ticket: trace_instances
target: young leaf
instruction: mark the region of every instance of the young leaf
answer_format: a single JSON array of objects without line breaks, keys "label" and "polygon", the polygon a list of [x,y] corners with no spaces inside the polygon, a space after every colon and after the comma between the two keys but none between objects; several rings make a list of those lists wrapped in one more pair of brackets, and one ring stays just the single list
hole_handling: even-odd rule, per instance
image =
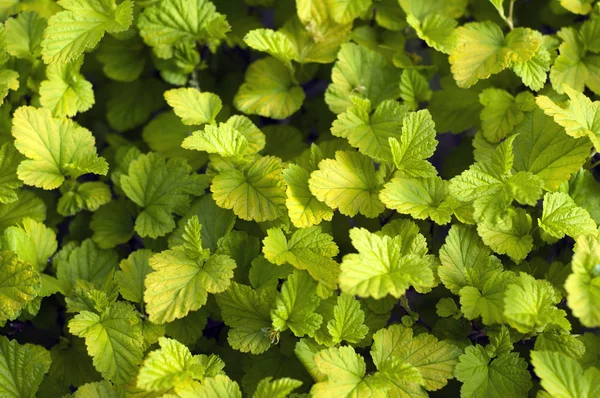
[{"label": "young leaf", "polygon": [[210,255],[208,250],[202,248],[200,231],[201,227],[196,217],[191,217],[186,226],[186,232],[183,237],[184,244],[154,255],[148,261],[153,271],[146,276],[145,281],[144,301],[151,322],[159,324],[172,321],[185,316],[191,311],[195,311],[205,304],[209,293],[219,293],[224,291],[229,287],[236,263],[228,256],[220,254]]},{"label": "young leaf", "polygon": [[443,225],[449,223],[456,203],[446,195],[446,190],[447,182],[438,177],[422,178],[409,178],[395,177],[383,187],[385,188],[380,192],[380,199],[388,208],[396,210],[399,214],[408,214],[417,219],[425,219],[429,218],[438,224]]},{"label": "young leaf", "polygon": [[27,262],[35,266],[39,271],[43,271],[46,267],[51,256],[56,252],[58,245],[55,232],[42,223],[25,216],[21,222],[21,225],[9,227],[4,231],[4,235],[1,240],[3,248],[15,252],[20,260]]},{"label": "young leaf", "polygon": [[4,324],[6,321],[16,319],[23,309],[33,301],[37,295],[41,294],[41,280],[40,273],[29,263],[18,259],[17,254],[10,251],[0,251],[0,262],[1,266],[0,271],[0,324]]},{"label": "young leaf", "polygon": [[15,18],[11,18],[5,21],[6,43],[6,49],[9,54],[18,58],[31,60],[32,61],[39,57],[41,52],[41,43],[43,33],[47,26],[47,21],[36,12],[21,12]]},{"label": "young leaf", "polygon": [[481,345],[466,347],[465,353],[460,356],[455,372],[456,378],[463,383],[461,390],[461,397],[477,397],[484,396],[498,398],[510,396],[525,398],[532,386],[531,377],[527,369],[527,363],[515,353],[510,353],[491,359],[485,349]]},{"label": "young leaf", "polygon": [[358,148],[360,152],[378,161],[389,161],[393,158],[388,138],[397,136],[406,112],[404,108],[398,102],[389,100],[382,102],[371,115],[371,104],[369,100],[356,97],[351,97],[353,105],[338,115],[331,128],[331,133],[335,136],[346,138],[352,146]]},{"label": "young leaf", "polygon": [[0,203],[11,203],[17,201],[18,198],[16,190],[24,184],[19,179],[17,175],[17,170],[20,163],[23,159],[21,154],[16,149],[12,143],[6,142],[0,148]]},{"label": "young leaf", "polygon": [[152,255],[152,251],[145,249],[140,249],[130,254],[127,258],[120,261],[120,269],[116,274],[116,278],[118,282],[121,295],[127,300],[137,303],[143,303],[144,281],[147,275],[153,271],[149,264],[149,260]]},{"label": "young leaf", "polygon": [[269,156],[259,158],[242,169],[231,169],[218,174],[213,180],[211,188],[215,202],[221,207],[232,210],[240,219],[258,221],[258,222],[275,220],[285,212],[285,188],[283,182],[281,159],[274,157]]},{"label": "young leaf", "polygon": [[574,249],[574,255],[572,261],[572,267],[573,273],[566,279],[565,288],[567,292],[567,303],[572,310],[574,315],[579,318],[582,324],[588,327],[595,327],[600,324],[600,307],[598,299],[600,296],[600,273],[597,264],[600,264],[600,242],[596,238],[580,236],[577,240]]},{"label": "young leaf", "polygon": [[451,228],[446,239],[445,243],[440,250],[440,257],[441,265],[438,270],[440,279],[449,290],[456,294],[465,286],[471,286],[482,288],[485,282],[498,271],[502,270],[502,265],[498,259],[491,255],[491,251],[488,247],[484,245],[481,239],[473,228],[456,224]]},{"label": "young leaf", "polygon": [[575,238],[581,235],[595,235],[597,232],[595,223],[591,218],[588,212],[582,208],[577,206],[573,200],[568,194],[560,192],[545,193],[544,199],[542,216],[538,221],[540,226],[545,232],[554,237],[559,239],[567,235]]},{"label": "young leaf", "polygon": [[414,336],[412,329],[401,325],[392,325],[375,333],[373,337],[374,342],[371,351],[374,363],[379,368],[389,360],[401,360],[415,367],[424,379],[424,388],[430,391],[439,390],[447,384],[447,380],[453,378],[454,367],[457,363],[457,359],[461,352],[457,347],[444,341],[440,341],[431,334],[424,333]]},{"label": "young leaf", "polygon": [[135,226],[135,231],[143,237],[148,236],[154,238],[165,235],[173,230],[176,225],[171,214],[189,203],[189,194],[201,195],[208,184],[206,177],[196,174],[191,174],[191,169],[185,160],[176,158],[167,160],[164,156],[156,153],[150,153],[139,157],[130,163],[127,174],[121,176],[121,185],[127,196],[143,209],[136,219]]},{"label": "young leaf", "polygon": [[229,28],[224,15],[218,13],[213,3],[207,0],[195,0],[191,1],[175,0],[161,0],[144,9],[139,18],[138,25],[141,36],[147,44],[153,48],[156,55],[161,58],[168,59],[174,55],[174,49],[179,45],[190,45],[195,46],[196,42],[202,43],[222,39]]},{"label": "young leaf", "polygon": [[273,291],[263,289],[260,293],[247,286],[233,282],[226,292],[217,295],[217,302],[222,313],[223,319],[230,327],[228,334],[228,341],[231,347],[242,352],[249,352],[253,354],[259,354],[269,349],[272,342],[273,342],[267,333],[271,326],[270,308],[273,297]]},{"label": "young leaf", "polygon": [[394,238],[372,234],[363,228],[353,228],[350,232],[353,246],[358,250],[359,254],[348,254],[344,257],[341,265],[340,286],[343,292],[357,295],[361,297],[372,297],[376,299],[382,298],[389,294],[397,298],[401,297],[410,286],[421,287],[434,287],[435,279],[428,258],[414,254],[406,254],[402,252],[402,239],[398,236]]},{"label": "young leaf", "polygon": [[355,344],[360,342],[366,335],[369,331],[369,327],[364,324],[365,320],[365,313],[361,310],[359,301],[355,299],[352,295],[341,293],[333,310],[333,318],[327,324],[327,328],[332,338],[332,342],[336,345],[344,341]]},{"label": "young leaf", "polygon": [[77,125],[69,119],[53,118],[49,110],[30,107],[19,107],[14,114],[12,134],[15,138],[15,148],[29,159],[22,161],[17,170],[18,177],[26,184],[49,190],[57,188],[69,177],[76,178],[84,174],[90,173],[106,175],[108,166],[104,158],[100,157],[96,154],[95,140],[90,131]]},{"label": "young leaf", "polygon": [[343,151],[336,151],[335,160],[331,159],[322,160],[319,164],[319,168],[311,174],[309,181],[309,187],[312,194],[331,208],[338,209],[341,213],[352,217],[359,213],[371,218],[377,217],[385,208],[377,195],[383,183],[383,178],[376,170],[371,159],[358,153]]},{"label": "young leaf", "polygon": [[491,142],[495,143],[500,141],[513,132],[515,126],[519,124],[523,119],[525,112],[535,109],[534,96],[527,92],[521,93],[515,97],[504,90],[491,88],[483,91],[480,95],[480,101],[484,108],[481,113],[481,121],[483,133],[486,139]]},{"label": "young leaf", "polygon": [[78,113],[88,111],[95,102],[92,85],[80,72],[84,57],[80,57],[65,64],[55,63],[48,66],[46,72],[47,80],[42,81],[40,85],[40,104],[51,111],[55,117],[73,117]]},{"label": "young leaf", "polygon": [[459,87],[466,88],[470,87],[480,79],[484,79],[505,69],[510,66],[512,62],[525,62],[532,58],[542,43],[535,31],[527,28],[517,28],[513,30],[505,37],[499,26],[492,22],[471,22],[457,28],[454,32],[456,43],[450,54],[451,71]]},{"label": "young leaf", "polygon": [[399,171],[403,174],[410,177],[432,177],[437,175],[437,171],[426,159],[430,158],[434,153],[438,143],[436,139],[435,124],[428,110],[424,110],[416,112],[410,112],[404,119],[402,127],[402,134],[399,142],[396,138],[389,138],[394,163]]},{"label": "young leaf", "polygon": [[245,77],[245,81],[240,87],[234,98],[234,104],[237,109],[248,114],[253,114],[276,119],[284,119],[290,116],[300,109],[305,98],[304,90],[295,83],[295,79],[288,68],[278,60],[271,57],[267,57],[255,62],[248,67]]},{"label": "young leaf", "polygon": [[247,45],[256,50],[267,53],[281,61],[289,70],[293,72],[291,61],[297,59],[298,55],[297,49],[287,36],[282,33],[267,29],[254,29],[246,34],[244,41]]},{"label": "young leaf", "polygon": [[566,330],[570,330],[571,326],[566,319],[566,312],[555,307],[560,302],[561,297],[550,283],[545,280],[537,280],[533,277],[522,272],[519,277],[506,288],[504,301],[505,307],[504,314],[510,325],[522,333],[538,332],[543,331],[548,324],[552,323],[562,327]]},{"label": "young leaf", "polygon": [[324,220],[331,221],[333,214],[333,210],[325,204],[319,201],[310,191],[309,184],[310,172],[302,167],[291,163],[283,172],[284,180],[287,187],[286,193],[287,197],[286,204],[290,219],[294,225],[299,228],[306,228],[319,224]]},{"label": "young leaf", "polygon": [[158,342],[160,348],[149,353],[142,363],[137,379],[136,386],[148,391],[163,391],[175,387],[182,386],[193,379],[199,380],[204,376],[205,368],[202,363],[200,356],[192,355],[187,347],[175,340],[163,337],[159,337]]},{"label": "young leaf", "polygon": [[99,314],[88,311],[82,311],[69,321],[69,331],[77,336],[85,338],[88,352],[93,358],[96,369],[107,379],[116,383],[124,383],[134,376],[143,357],[143,351],[142,346],[143,342],[141,321],[132,305],[121,302],[116,302]]},{"label": "young leaf", "polygon": [[273,321],[273,328],[278,331],[283,331],[288,328],[298,337],[302,337],[307,334],[311,335],[319,328],[322,321],[322,316],[314,312],[320,303],[320,299],[316,296],[317,284],[307,273],[299,271],[294,271],[283,284],[280,293],[275,300],[274,307],[271,311],[271,318]]},{"label": "young leaf", "polygon": [[275,264],[280,265],[288,263],[300,270],[305,270],[326,289],[331,290],[335,289],[337,285],[337,278],[339,274],[339,267],[336,261],[331,258],[338,254],[338,248],[329,234],[323,233],[321,227],[311,227],[296,231],[288,241],[281,228],[272,228],[267,231],[267,236],[263,241],[263,252],[266,259]]},{"label": "young leaf", "polygon": [[29,344],[20,345],[16,340],[10,340],[4,336],[0,336],[0,369],[3,375],[0,385],[0,395],[7,398],[12,398],[31,397],[36,396],[45,374],[49,370],[51,362],[50,353],[42,347],[37,345]]},{"label": "young leaf", "polygon": [[386,396],[386,391],[390,386],[386,380],[380,374],[370,375],[366,375],[366,367],[364,359],[359,355],[355,353],[354,349],[348,345],[343,347],[333,348],[321,351],[315,355],[315,363],[319,370],[321,372],[327,376],[326,381],[322,381],[315,384],[311,390],[311,395],[317,398],[321,398],[330,397],[334,390],[338,396],[350,396],[376,398],[382,398]]},{"label": "young leaf", "polygon": [[566,85],[563,85],[563,89],[569,97],[570,101],[564,106],[557,104],[548,97],[542,95],[537,97],[536,101],[538,105],[548,116],[552,116],[556,123],[564,127],[567,134],[575,138],[588,137],[597,149],[600,148],[600,101],[592,102],[588,97]]},{"label": "young leaf", "polygon": [[352,105],[351,96],[358,94],[371,101],[371,106],[377,108],[382,101],[398,98],[400,94],[399,85],[401,71],[388,64],[382,56],[363,47],[352,43],[346,43],[341,46],[338,56],[338,60],[333,67],[331,79],[332,83],[328,86],[324,99],[332,111],[337,114],[343,112]]},{"label": "young leaf", "polygon": [[562,398],[592,397],[600,393],[600,387],[597,382],[597,379],[600,375],[597,368],[591,367],[584,372],[580,364],[574,359],[560,353],[547,351],[531,351],[531,359],[535,373],[540,377],[542,386],[551,396]]},{"label": "young leaf", "polygon": [[275,380],[271,377],[267,377],[260,381],[253,396],[255,398],[287,398],[291,392],[302,385],[302,382],[298,380],[290,378],[282,378]]},{"label": "young leaf", "polygon": [[540,177],[544,182],[544,188],[551,191],[555,190],[583,165],[590,153],[591,143],[585,139],[574,139],[565,134],[561,134],[561,127],[555,123],[538,108],[530,112],[525,114],[522,122],[516,126],[515,131],[517,135],[513,143],[514,159],[513,167],[517,171],[528,171]]},{"label": "young leaf", "polygon": [[[60,5],[64,10],[56,14],[49,19],[47,28],[44,32],[44,38],[42,42],[42,54],[45,63],[65,63],[94,48],[106,32],[113,33],[123,32],[131,25],[133,18],[133,2],[126,0],[117,5],[115,0],[61,0]],[[78,28],[73,29],[74,25]]]},{"label": "young leaf", "polygon": [[174,110],[176,115],[181,118],[183,123],[187,125],[200,125],[206,123],[215,123],[215,118],[222,108],[222,103],[220,98],[215,94],[208,92],[201,92],[194,88],[179,88],[169,90],[164,93],[165,100]]}]

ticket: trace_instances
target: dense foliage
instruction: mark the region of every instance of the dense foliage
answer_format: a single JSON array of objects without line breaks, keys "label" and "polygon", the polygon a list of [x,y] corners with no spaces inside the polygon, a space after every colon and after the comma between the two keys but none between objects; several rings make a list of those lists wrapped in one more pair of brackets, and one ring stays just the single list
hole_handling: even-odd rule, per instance
[{"label": "dense foliage", "polygon": [[592,0],[71,0],[10,0],[1,2],[0,63],[0,397],[261,397],[528,397],[600,398],[600,184],[596,181],[600,142],[600,2]]}]

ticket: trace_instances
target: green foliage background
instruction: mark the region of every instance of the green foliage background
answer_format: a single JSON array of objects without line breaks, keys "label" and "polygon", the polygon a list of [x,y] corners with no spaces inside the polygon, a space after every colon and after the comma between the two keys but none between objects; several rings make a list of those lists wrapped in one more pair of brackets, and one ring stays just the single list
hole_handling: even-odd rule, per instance
[{"label": "green foliage background", "polygon": [[382,397],[600,397],[600,190],[596,169],[600,161],[600,3],[592,0],[146,0],[8,0],[0,5],[0,397]]}]

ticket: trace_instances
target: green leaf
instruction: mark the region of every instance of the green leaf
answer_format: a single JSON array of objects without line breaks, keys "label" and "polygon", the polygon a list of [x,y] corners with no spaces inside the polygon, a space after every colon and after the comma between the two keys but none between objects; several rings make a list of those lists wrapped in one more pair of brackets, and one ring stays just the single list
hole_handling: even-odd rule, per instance
[{"label": "green leaf", "polygon": [[388,64],[382,56],[363,47],[352,43],[346,43],[341,46],[338,56],[338,60],[333,67],[331,79],[332,83],[328,86],[325,96],[325,100],[331,111],[337,114],[344,112],[348,107],[352,106],[351,95],[358,95],[371,101],[372,107],[377,108],[384,100],[397,99],[400,95],[399,84],[401,71]]},{"label": "green leaf", "polygon": [[95,139],[89,130],[79,126],[70,120],[61,118],[53,118],[49,110],[30,107],[19,107],[14,114],[12,134],[15,138],[15,148],[29,159],[22,161],[17,170],[18,177],[26,184],[49,190],[57,188],[69,177],[76,178],[84,174],[92,173],[106,175],[108,171],[108,166],[104,158],[100,157],[96,154]]},{"label": "green leaf", "polygon": [[374,235],[363,228],[354,228],[349,231],[353,246],[358,250],[359,254],[348,254],[344,256],[341,266],[340,287],[344,292],[364,297],[382,298],[389,294],[397,298],[401,297],[410,286],[427,288],[435,286],[435,279],[428,258],[414,254],[407,254],[402,252],[402,236],[391,237]]},{"label": "green leaf", "polygon": [[42,347],[37,345],[29,344],[20,345],[16,340],[10,340],[4,336],[0,336],[0,371],[2,375],[0,386],[0,393],[3,397],[10,398],[35,397],[44,376],[48,371],[50,367],[51,361],[50,353]]},{"label": "green leaf", "polygon": [[200,360],[200,356],[192,355],[187,347],[175,340],[163,337],[159,337],[158,342],[160,348],[150,352],[144,360],[142,364],[138,375],[136,384],[138,388],[151,391],[163,391],[174,387],[183,386],[192,379],[200,380],[204,376],[205,368]]},{"label": "green leaf", "polygon": [[347,24],[352,22],[366,11],[367,11],[373,2],[370,0],[331,0],[330,5],[331,9],[329,10],[330,14],[335,21],[340,24]]},{"label": "green leaf", "polygon": [[389,142],[392,152],[394,163],[399,171],[406,176],[413,177],[432,177],[437,175],[437,171],[426,159],[430,158],[434,153],[438,143],[436,139],[435,124],[428,110],[421,110],[421,111],[409,113],[404,119],[400,141],[394,138],[390,138]]},{"label": "green leaf", "polygon": [[513,147],[515,157],[513,166],[516,171],[528,171],[540,177],[544,182],[544,188],[551,191],[556,190],[560,184],[568,180],[571,174],[579,170],[589,156],[591,144],[585,139],[578,140],[561,133],[561,128],[538,108],[529,113],[526,113],[521,123],[517,125],[515,131],[518,135],[515,139]]},{"label": "green leaf", "polygon": [[66,293],[68,293],[79,279],[92,283],[94,286],[99,287],[103,285],[116,267],[118,263],[118,257],[116,251],[99,249],[90,239],[86,239],[78,247],[74,242],[69,245],[64,245],[58,253],[54,256],[53,261],[56,268],[56,273],[57,277],[65,287]]},{"label": "green leaf", "polygon": [[576,14],[585,15],[589,13],[592,9],[592,1],[588,0],[560,0],[561,6],[571,12]]},{"label": "green leaf", "polygon": [[566,235],[576,238],[581,235],[596,235],[596,223],[590,217],[588,212],[582,208],[577,206],[573,200],[568,194],[560,192],[546,193],[544,197],[542,216],[538,221],[540,227],[548,234],[556,238],[562,238]]},{"label": "green leaf", "polygon": [[472,320],[481,317],[484,324],[489,325],[501,323],[505,323],[504,310],[505,306],[504,299],[505,293],[507,286],[515,280],[516,276],[511,272],[507,272],[495,271],[484,283],[478,284],[482,287],[466,286],[459,290],[461,310],[467,319]]},{"label": "green leaf", "polygon": [[464,286],[473,286],[478,288],[482,288],[485,282],[498,271],[502,270],[502,265],[498,259],[491,255],[491,251],[481,240],[474,228],[457,224],[454,224],[450,230],[444,244],[439,253],[441,264],[438,271],[440,279],[446,287],[456,295]]},{"label": "green leaf", "polygon": [[94,365],[99,372],[107,379],[116,383],[124,383],[134,376],[143,357],[143,351],[142,346],[143,342],[141,322],[135,310],[131,305],[118,301],[99,314],[88,311],[82,311],[69,321],[69,331],[77,336],[85,338],[88,352],[93,359]]},{"label": "green leaf", "polygon": [[106,117],[111,128],[121,132],[143,125],[157,110],[161,109],[164,105],[163,93],[167,87],[162,81],[152,78],[141,78],[129,83],[113,82],[108,86],[109,97],[106,103]]},{"label": "green leaf", "polygon": [[600,85],[597,78],[598,56],[589,56],[586,51],[587,44],[583,40],[583,35],[572,27],[565,27],[557,32],[557,36],[563,40],[559,47],[560,54],[553,63],[550,73],[550,79],[554,90],[561,94],[565,92],[564,85],[568,85],[578,92],[582,92],[586,86],[596,93],[600,93]]},{"label": "green leaf", "polygon": [[435,49],[444,53],[449,54],[455,44],[453,33],[457,25],[456,20],[446,15],[435,13],[424,15],[420,19],[409,13],[406,19],[408,23],[415,31],[418,37],[425,41],[427,45]]},{"label": "green leaf", "polygon": [[266,259],[275,264],[280,265],[288,263],[300,270],[305,270],[326,289],[332,290],[336,288],[339,271],[339,267],[336,261],[331,258],[338,254],[338,248],[329,234],[323,233],[321,227],[312,227],[298,230],[288,240],[280,228],[272,228],[267,231],[267,236],[263,241],[263,252]]},{"label": "green leaf", "polygon": [[40,273],[29,263],[18,259],[17,254],[10,251],[0,251],[0,264],[2,265],[0,269],[0,324],[4,324],[7,320],[14,320],[41,292],[41,282]]},{"label": "green leaf", "polygon": [[46,205],[36,194],[31,191],[21,190],[17,192],[18,199],[13,202],[0,205],[0,231],[4,231],[8,226],[16,225],[25,217],[29,217],[37,221],[44,221],[46,218]]},{"label": "green leaf", "polygon": [[205,378],[202,384],[196,383],[187,385],[177,389],[178,394],[177,396],[181,398],[241,398],[242,396],[238,383],[233,381],[228,377],[224,375],[215,375],[217,376]]},{"label": "green leaf", "polygon": [[227,255],[217,254],[210,256],[208,250],[202,248],[200,231],[201,227],[196,216],[188,220],[183,238],[184,244],[154,255],[148,261],[153,271],[146,276],[145,281],[144,301],[151,322],[159,324],[172,321],[185,316],[191,311],[195,311],[205,304],[209,293],[219,293],[224,291],[229,287],[236,263]]},{"label": "green leaf", "polygon": [[428,178],[408,178],[396,177],[386,184],[380,194],[380,199],[388,208],[396,210],[398,213],[411,215],[414,219],[425,219],[429,218],[438,224],[443,225],[450,222],[456,202],[446,196],[446,190],[447,182],[436,176]]},{"label": "green leaf", "polygon": [[252,398],[286,398],[295,389],[302,385],[301,381],[291,378],[286,377],[274,380],[272,377],[267,377],[260,381]]},{"label": "green leaf", "polygon": [[9,203],[17,201],[18,197],[16,190],[23,185],[17,175],[17,170],[18,166],[23,159],[20,153],[18,152],[13,144],[6,142],[0,148],[0,203]]},{"label": "green leaf", "polygon": [[8,69],[2,69],[0,72],[0,105],[2,105],[6,96],[8,95],[9,90],[18,90],[20,86],[19,79],[19,74],[15,71]]},{"label": "green leaf", "polygon": [[21,12],[15,18],[11,18],[5,21],[6,45],[6,49],[9,54],[18,58],[31,60],[32,61],[39,57],[41,52],[41,43],[43,33],[47,26],[47,21],[35,12]]},{"label": "green leaf", "polygon": [[598,372],[598,368],[589,368],[584,372],[580,364],[574,359],[564,354],[548,351],[532,351],[531,356],[531,363],[533,364],[535,373],[540,377],[542,387],[553,397],[562,398],[593,397],[599,393],[600,389],[597,383]]},{"label": "green leaf", "polygon": [[4,232],[4,235],[1,240],[3,248],[15,252],[20,260],[27,262],[35,266],[39,271],[43,271],[46,267],[51,256],[56,252],[58,245],[55,232],[42,223],[28,217],[26,217],[21,220],[21,225],[8,227]]},{"label": "green leaf", "polygon": [[600,275],[597,264],[600,263],[600,243],[597,238],[580,236],[577,240],[574,249],[574,254],[571,265],[573,272],[567,279],[565,285],[565,289],[567,293],[567,302],[573,313],[580,320],[582,324],[588,327],[595,327],[600,324],[600,308],[598,298],[600,295]]},{"label": "green leaf", "polygon": [[492,22],[471,22],[457,28],[454,32],[456,42],[450,54],[451,71],[459,87],[467,88],[473,85],[480,79],[485,79],[492,75],[500,72],[510,66],[512,62],[526,62],[534,56],[541,44],[539,34],[529,28],[517,28],[513,30],[505,37],[499,26]]},{"label": "green leaf", "polygon": [[338,115],[331,128],[331,133],[335,136],[347,139],[352,146],[358,148],[360,152],[378,161],[392,161],[392,154],[388,138],[397,136],[397,130],[402,126],[402,122],[406,113],[405,108],[395,101],[388,100],[384,101],[371,113],[371,104],[369,100],[356,97],[351,97],[353,105]]},{"label": "green leaf", "polygon": [[121,175],[121,187],[130,199],[143,209],[137,217],[135,223],[135,230],[142,237],[148,236],[154,238],[165,235],[173,230],[176,226],[172,214],[187,204],[191,194],[201,195],[207,186],[207,178],[191,172],[191,167],[181,158],[167,159],[162,155],[157,153],[149,153],[138,157],[130,163],[127,174]]},{"label": "green leaf", "polygon": [[245,155],[250,154],[249,145],[248,141],[244,135],[227,123],[221,123],[218,127],[214,125],[206,125],[202,131],[195,131],[192,135],[185,138],[182,144],[182,148],[199,151],[204,151],[210,154],[216,154],[225,158],[241,158]]},{"label": "green leaf", "polygon": [[483,396],[496,398],[505,397],[526,397],[532,386],[531,377],[527,369],[527,363],[515,353],[508,353],[492,360],[482,346],[478,345],[473,347],[467,347],[464,354],[460,356],[455,372],[456,378],[463,383],[461,390],[461,397],[479,397]]},{"label": "green leaf", "polygon": [[45,63],[65,63],[94,48],[106,32],[113,33],[123,32],[131,25],[133,18],[133,2],[126,0],[117,5],[115,0],[61,0],[60,5],[64,10],[51,17],[48,22],[48,26],[44,32],[44,38],[42,42],[42,54]]},{"label": "green leaf", "polygon": [[344,341],[355,344],[360,342],[366,335],[369,331],[369,327],[364,324],[365,320],[365,315],[360,306],[360,302],[351,295],[345,293],[341,293],[333,310],[333,318],[327,324],[327,329],[332,337],[332,342],[336,345]]},{"label": "green leaf", "polygon": [[555,327],[551,328],[547,328],[544,332],[537,336],[534,348],[535,351],[553,351],[565,354],[575,359],[579,359],[582,357],[586,350],[584,343],[575,336],[564,330],[559,327]]},{"label": "green leaf", "polygon": [[92,84],[80,73],[80,69],[83,63],[83,56],[65,64],[55,63],[48,66],[46,70],[47,80],[42,81],[40,85],[40,104],[51,111],[55,117],[72,117],[80,112],[84,112],[90,109],[95,102]]},{"label": "green leaf", "polygon": [[307,273],[299,271],[294,271],[282,285],[281,291],[275,300],[274,306],[271,310],[271,316],[273,328],[277,331],[283,331],[289,328],[297,337],[302,337],[307,334],[312,335],[320,327],[322,320],[322,316],[315,312],[320,303],[320,299],[316,296],[317,284]]},{"label": "green leaf", "polygon": [[300,166],[291,163],[283,172],[284,180],[287,187],[286,193],[287,197],[286,204],[290,219],[296,228],[306,228],[320,224],[323,220],[327,221],[331,221],[333,214],[333,210],[325,204],[319,201],[311,192],[309,188],[309,184],[310,172]]},{"label": "green leaf", "polygon": [[215,94],[208,92],[201,92],[194,88],[179,88],[169,90],[164,93],[165,100],[174,110],[176,115],[181,118],[183,123],[187,125],[200,125],[206,123],[215,123],[215,118],[222,108],[222,103],[220,98]]},{"label": "green leaf", "polygon": [[297,49],[291,41],[285,34],[268,29],[254,29],[247,33],[243,41],[250,47],[258,51],[265,52],[279,60],[289,69],[293,72],[293,68],[291,61],[296,60],[298,57]]},{"label": "green leaf", "polygon": [[230,328],[228,334],[228,341],[231,347],[242,352],[249,352],[253,354],[259,354],[269,349],[272,342],[267,332],[271,326],[270,308],[273,298],[273,291],[265,290],[258,292],[247,286],[233,282],[226,292],[217,295],[217,301],[218,305],[221,310],[223,319]]},{"label": "green leaf", "polygon": [[313,385],[311,392],[312,396],[318,398],[333,397],[367,397],[378,398],[387,396],[386,391],[389,386],[385,379],[378,374],[372,375],[366,375],[366,367],[364,359],[354,351],[353,347],[345,346],[344,347],[332,348],[318,352],[315,356],[314,361],[320,372],[327,376],[326,381],[320,381]]},{"label": "green leaf", "polygon": [[144,281],[147,275],[153,271],[149,264],[149,260],[152,255],[152,251],[145,249],[141,249],[133,252],[127,258],[120,261],[120,269],[116,274],[116,278],[118,282],[121,295],[127,300],[137,303],[143,303]]},{"label": "green leaf", "polygon": [[376,171],[372,160],[362,154],[345,151],[336,151],[335,160],[327,159],[320,161],[318,170],[312,172],[309,181],[309,187],[312,194],[320,201],[335,209],[339,209],[340,213],[352,217],[359,213],[371,218],[377,217],[385,208],[378,196],[379,190],[383,183],[383,177]]},{"label": "green leaf", "polygon": [[518,208],[511,212],[509,218],[501,221],[495,224],[480,223],[477,227],[478,234],[480,235],[484,243],[498,254],[507,254],[513,261],[518,262],[524,260],[533,247],[533,238],[530,233],[531,233],[532,222],[531,217],[525,210]]},{"label": "green leaf", "polygon": [[242,170],[232,169],[220,173],[213,179],[211,187],[213,198],[218,206],[232,210],[238,217],[244,220],[253,220],[258,222],[275,220],[285,212],[285,190],[283,179],[281,160],[273,155],[259,158],[246,166]]},{"label": "green leaf", "polygon": [[146,48],[141,38],[137,35],[125,40],[117,39],[109,35],[103,38],[103,39],[95,52],[96,58],[103,66],[104,74],[109,78],[116,81],[125,82],[132,82],[138,79],[142,73],[146,64]]},{"label": "green leaf", "polygon": [[148,45],[152,47],[156,55],[161,58],[172,58],[175,47],[189,45],[195,47],[196,43],[205,43],[223,38],[225,33],[229,30],[225,16],[217,12],[214,4],[207,0],[184,1],[180,0],[161,0],[146,8],[140,16],[138,23],[141,36]]},{"label": "green leaf", "polygon": [[86,383],[78,388],[73,394],[73,398],[119,398],[120,394],[119,390],[113,385],[108,381],[104,380],[99,382]]},{"label": "green leaf", "polygon": [[133,237],[134,229],[135,205],[131,202],[124,198],[114,200],[103,206],[93,213],[89,226],[93,232],[92,239],[100,248],[107,249],[127,242]]},{"label": "green leaf", "polygon": [[513,283],[509,284],[505,292],[504,304],[505,306],[504,314],[510,325],[522,333],[539,332],[543,331],[546,326],[551,323],[560,326],[566,330],[570,330],[570,324],[566,319],[566,312],[557,308],[555,305],[561,301],[561,297],[550,283],[545,280],[537,280],[533,277],[522,272],[520,275]]},{"label": "green leaf", "polygon": [[505,90],[491,88],[483,91],[479,94],[480,101],[484,108],[480,115],[483,133],[487,140],[494,143],[500,141],[513,132],[515,126],[523,120],[524,112],[533,110],[535,106],[533,95],[527,92],[520,93],[515,98]]},{"label": "green leaf", "polygon": [[112,197],[112,193],[109,186],[103,182],[99,181],[93,181],[89,182],[85,182],[81,184],[77,183],[70,183],[64,184],[60,189],[64,193],[57,203],[57,211],[60,215],[67,216],[72,216],[83,210],[95,211],[103,205],[111,201]]},{"label": "green leaf", "polygon": [[305,98],[304,90],[297,85],[293,76],[283,63],[272,57],[267,57],[252,63],[246,71],[245,81],[240,87],[233,100],[236,108],[244,113],[253,114],[276,119],[284,119],[290,116],[300,109]]},{"label": "green leaf", "polygon": [[448,379],[452,379],[454,368],[461,350],[445,341],[440,341],[432,335],[427,333],[422,333],[415,336],[410,328],[400,325],[393,325],[376,332],[373,336],[374,341],[371,351],[374,364],[379,368],[388,361],[398,359],[403,361],[415,367],[419,372],[424,380],[424,388],[430,391],[435,391],[445,387]]},{"label": "green leaf", "polygon": [[427,79],[415,69],[407,69],[403,71],[400,83],[400,96],[405,102],[409,109],[413,111],[418,109],[420,103],[429,101],[431,98],[432,92],[429,86]]},{"label": "green leaf", "polygon": [[526,86],[535,91],[541,90],[544,86],[547,80],[548,71],[549,71],[552,64],[552,57],[550,51],[542,44],[533,57],[526,61],[520,62],[513,62],[511,69],[516,75],[520,77],[522,81]]},{"label": "green leaf", "polygon": [[289,39],[295,48],[297,55],[295,59],[298,62],[303,64],[310,63],[330,63],[334,62],[340,47],[343,43],[347,42],[350,36],[352,24],[338,24],[331,20],[323,21],[317,21],[313,19],[304,22],[305,24],[297,18],[290,18],[279,31]]},{"label": "green leaf", "polygon": [[600,148],[600,101],[592,102],[588,97],[566,85],[563,85],[563,89],[569,97],[570,101],[565,105],[555,103],[549,97],[541,95],[537,97],[536,101],[538,105],[548,116],[552,116],[556,123],[564,127],[567,134],[575,138],[588,137],[597,149]]}]

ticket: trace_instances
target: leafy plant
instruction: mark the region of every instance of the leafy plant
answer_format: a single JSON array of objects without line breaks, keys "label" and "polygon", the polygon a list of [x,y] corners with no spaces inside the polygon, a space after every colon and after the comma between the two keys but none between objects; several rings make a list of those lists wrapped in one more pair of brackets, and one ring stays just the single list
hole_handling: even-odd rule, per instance
[{"label": "leafy plant", "polygon": [[600,183],[600,2],[587,0],[32,0],[2,2],[0,33],[0,397],[258,397],[552,397],[600,397]]}]

